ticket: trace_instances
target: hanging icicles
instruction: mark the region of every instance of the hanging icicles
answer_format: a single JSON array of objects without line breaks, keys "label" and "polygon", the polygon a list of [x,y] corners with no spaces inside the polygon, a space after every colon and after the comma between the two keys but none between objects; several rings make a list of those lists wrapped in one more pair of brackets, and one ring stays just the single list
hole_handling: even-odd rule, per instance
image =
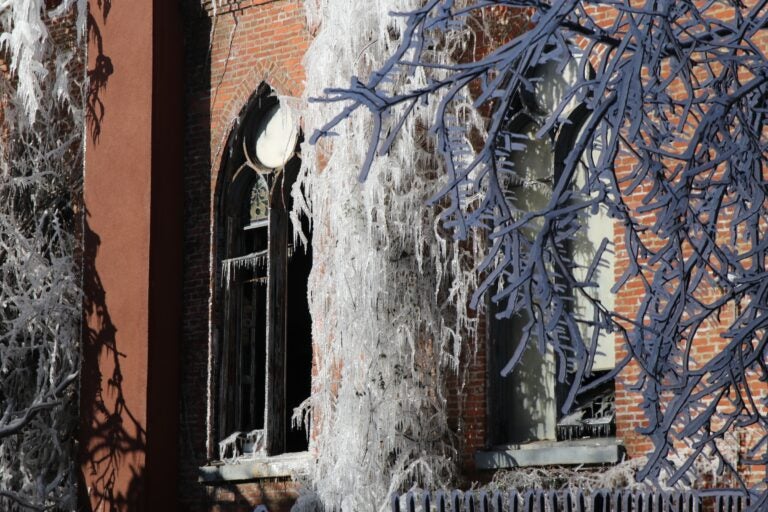
[{"label": "hanging icicles", "polygon": [[[373,124],[366,115],[355,115],[338,127],[340,137],[317,145],[302,145],[303,170],[293,193],[296,206],[309,212],[314,226],[313,265],[309,288],[317,369],[309,405],[314,435],[310,449],[316,456],[310,483],[327,510],[384,510],[389,493],[417,484],[437,487],[445,485],[456,475],[457,451],[448,423],[447,381],[472,354],[464,350],[472,345],[476,319],[467,315],[468,294],[476,288],[473,264],[474,241],[461,248],[442,237],[436,228],[439,209],[424,207],[444,184],[437,178],[444,174],[434,153],[432,137],[424,130],[437,102],[415,104],[401,131],[402,137],[374,161],[365,183],[359,180]],[[350,76],[364,77],[381,66],[391,54],[404,27],[391,13],[418,8],[417,0],[378,0],[360,3],[344,0],[307,0],[306,9],[310,26],[319,29],[305,60],[307,83],[305,98],[319,97],[326,88],[347,86]],[[311,134],[337,113],[336,108],[309,101],[303,114],[305,133]],[[433,76],[405,68],[391,89],[427,83]],[[456,112],[456,122],[480,124],[469,102]],[[460,47],[466,39],[460,26],[450,43]],[[387,119],[383,131],[399,119]],[[454,54],[446,50],[439,59]]]},{"label": "hanging icicles", "polygon": [[[234,277],[236,272],[240,270],[250,270],[255,272],[259,270],[266,270],[268,262],[268,251],[264,250],[237,257],[229,258],[222,260],[222,268],[221,268],[223,284],[227,288]],[[294,251],[294,245],[288,245],[288,250],[287,255],[288,259],[292,258]],[[263,278],[266,283],[266,276]]]},{"label": "hanging icicles", "polygon": [[234,276],[236,271],[246,269],[254,271],[266,269],[268,258],[268,251],[265,250],[238,257],[223,259],[222,264],[223,286],[228,287]]}]

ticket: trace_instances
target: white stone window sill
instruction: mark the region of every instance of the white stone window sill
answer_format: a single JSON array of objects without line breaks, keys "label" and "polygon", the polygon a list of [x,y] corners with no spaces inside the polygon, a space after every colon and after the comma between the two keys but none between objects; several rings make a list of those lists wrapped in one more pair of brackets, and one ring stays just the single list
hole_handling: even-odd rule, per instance
[{"label": "white stone window sill", "polygon": [[477,469],[498,469],[533,466],[573,465],[588,464],[615,464],[621,460],[624,450],[622,442],[614,437],[561,441],[540,441],[523,444],[495,447],[489,450],[475,452],[475,464]]},{"label": "white stone window sill", "polygon": [[242,458],[234,462],[215,462],[199,468],[199,481],[205,484],[213,484],[223,482],[245,481],[269,478],[290,477],[299,474],[304,474],[308,472],[311,464],[311,457],[309,452],[287,453],[269,457]]}]

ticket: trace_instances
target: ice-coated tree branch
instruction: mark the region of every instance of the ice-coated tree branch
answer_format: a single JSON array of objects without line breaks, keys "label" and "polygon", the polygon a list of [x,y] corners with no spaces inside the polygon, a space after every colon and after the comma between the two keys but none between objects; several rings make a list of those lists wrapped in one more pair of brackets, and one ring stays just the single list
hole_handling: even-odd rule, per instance
[{"label": "ice-coated tree branch", "polygon": [[[666,475],[684,484],[688,467],[703,453],[719,457],[718,440],[736,428],[751,435],[741,464],[768,464],[766,407],[768,302],[768,238],[768,184],[766,180],[768,65],[765,55],[768,2],[701,2],[671,0],[623,1],[429,0],[409,12],[392,14],[404,27],[389,59],[365,80],[352,77],[349,87],[331,87],[317,102],[344,103],[339,113],[311,137],[316,143],[347,120],[365,110],[373,126],[359,179],[365,180],[372,165],[389,152],[414,104],[439,102],[427,126],[444,165],[443,187],[429,203],[440,211],[441,225],[458,240],[483,238],[488,244],[471,305],[490,295],[503,316],[517,315],[527,320],[518,353],[505,370],[512,371],[527,344],[552,350],[562,362],[559,378],[572,382],[567,408],[590,374],[599,335],[615,332],[623,340],[628,356],[608,378],[630,365],[639,372],[634,388],[641,396],[646,423],[642,430],[655,447],[639,477],[654,482]],[[555,141],[572,132],[566,152],[556,154],[554,179],[545,208],[524,208],[525,191],[533,189],[525,169],[514,164],[532,143],[520,122],[524,117],[536,125],[535,140]],[[530,15],[530,28],[455,61],[436,58],[446,41],[466,31],[471,20]],[[615,237],[605,240],[586,268],[568,253],[586,219],[602,207],[614,221]],[[626,264],[614,284],[615,293],[640,293],[635,312],[605,307],[594,278],[608,252],[616,251]],[[550,110],[543,111],[534,104],[542,89],[542,70],[549,65],[577,77],[563,86]],[[487,117],[486,134],[478,140],[457,112],[469,97]],[[699,349],[715,331],[723,342],[714,355]],[[407,76],[427,76],[427,83],[412,88]],[[576,311],[574,296],[589,304],[590,312]],[[723,470],[740,479],[738,469],[724,459]],[[756,510],[766,501],[761,494]]]}]

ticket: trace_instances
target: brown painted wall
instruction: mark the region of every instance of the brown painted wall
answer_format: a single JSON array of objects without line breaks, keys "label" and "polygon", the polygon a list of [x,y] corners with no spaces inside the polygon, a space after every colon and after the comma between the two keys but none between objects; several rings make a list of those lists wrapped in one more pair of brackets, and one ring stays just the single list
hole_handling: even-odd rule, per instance
[{"label": "brown painted wall", "polygon": [[84,195],[86,213],[84,261],[85,281],[84,355],[81,406],[80,461],[82,473],[81,508],[85,510],[175,510],[176,445],[178,420],[178,341],[180,328],[181,216],[181,170],[183,137],[180,17],[176,3],[162,0],[103,1],[89,1],[89,110]]}]

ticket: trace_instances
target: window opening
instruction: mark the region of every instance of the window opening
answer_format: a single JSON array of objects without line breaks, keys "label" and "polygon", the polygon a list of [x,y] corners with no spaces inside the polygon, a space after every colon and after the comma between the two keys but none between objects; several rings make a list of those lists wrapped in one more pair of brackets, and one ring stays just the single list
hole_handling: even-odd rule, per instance
[{"label": "window opening", "polygon": [[[493,445],[517,444],[542,440],[567,440],[585,437],[602,437],[615,435],[614,384],[610,381],[580,396],[568,414],[561,413],[570,383],[558,383],[558,363],[551,349],[542,354],[534,343],[529,344],[515,370],[505,378],[500,376],[501,371],[516,352],[527,317],[517,315],[507,318],[497,318],[498,306],[490,300],[488,304],[489,360],[489,442]],[[521,212],[544,209],[549,201],[562,163],[555,158],[568,152],[583,127],[588,113],[572,101],[559,115],[564,121],[553,128],[549,136],[537,138],[536,134],[541,128],[540,116],[550,115],[561,102],[568,87],[569,76],[579,70],[573,59],[563,67],[554,61],[537,70],[532,89],[520,95],[508,122],[509,132],[524,134],[522,151],[510,152],[513,172],[503,174],[509,205]],[[603,239],[613,240],[612,223],[602,205],[596,212],[584,213],[582,228],[564,250],[564,255],[585,268],[574,271],[576,279],[583,278]],[[590,381],[604,376],[615,364],[614,337],[605,332],[599,339]],[[610,307],[613,303],[613,254],[605,251],[598,280],[598,295]],[[591,314],[591,306],[583,296],[573,291],[573,308],[585,318]],[[579,172],[573,186],[580,189],[585,186],[585,172]],[[584,340],[591,340],[591,329],[586,321],[580,328]],[[528,228],[531,239],[539,226],[532,224]],[[593,153],[599,153],[600,147],[593,147]]]},{"label": "window opening", "polygon": [[307,450],[308,436],[303,424],[293,428],[291,417],[294,409],[309,397],[311,389],[311,324],[307,296],[307,282],[311,266],[311,233],[307,247],[294,248],[294,238],[288,214],[291,208],[290,190],[299,171],[297,128],[268,88],[264,86],[250,103],[229,141],[230,156],[225,168],[230,178],[222,192],[222,227],[224,232],[221,264],[222,300],[217,429],[221,460]]},{"label": "window opening", "polygon": [[308,234],[307,250],[300,248],[292,253],[288,263],[287,300],[288,319],[286,336],[287,344],[286,351],[290,360],[287,379],[286,395],[285,424],[289,427],[286,431],[286,452],[304,451],[308,449],[308,434],[304,426],[293,428],[292,423],[293,411],[301,405],[310,396],[311,390],[312,347],[311,342],[311,318],[308,305],[308,278],[312,264],[311,233],[307,222],[303,221],[303,232]]}]

